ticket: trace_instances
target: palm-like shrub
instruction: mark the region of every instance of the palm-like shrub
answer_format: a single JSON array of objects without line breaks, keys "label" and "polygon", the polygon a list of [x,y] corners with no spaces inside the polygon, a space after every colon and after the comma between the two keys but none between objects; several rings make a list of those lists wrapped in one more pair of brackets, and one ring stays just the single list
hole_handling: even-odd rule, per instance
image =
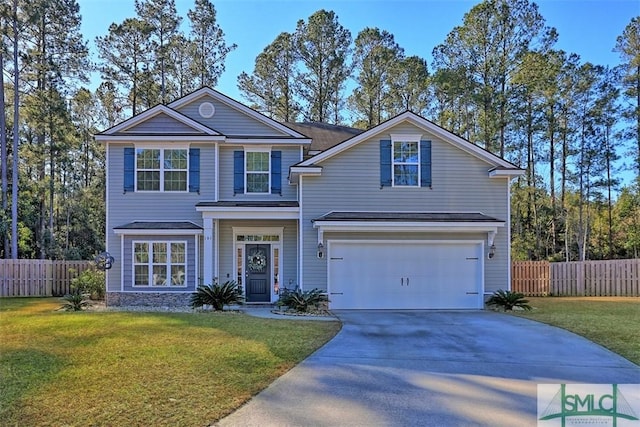
[{"label": "palm-like shrub", "polygon": [[87,297],[88,295],[84,293],[79,289],[75,289],[70,293],[65,295],[62,299],[66,302],[59,308],[66,311],[81,311],[88,308],[92,306]]},{"label": "palm-like shrub", "polygon": [[237,285],[235,281],[228,281],[221,285],[216,284],[210,285],[199,285],[196,292],[192,294],[190,302],[192,308],[199,308],[205,305],[210,305],[217,311],[222,311],[225,305],[242,304],[244,300],[241,289]]},{"label": "palm-like shrub", "polygon": [[497,307],[502,309],[505,311],[511,311],[515,308],[519,308],[529,312],[532,309],[524,295],[524,294],[517,292],[498,290],[487,300],[487,305]]},{"label": "palm-like shrub", "polygon": [[303,291],[298,288],[293,291],[287,291],[282,293],[278,302],[278,306],[285,306],[292,310],[299,312],[306,312],[311,308],[318,309],[320,304],[329,301],[325,293],[317,288],[309,291]]}]

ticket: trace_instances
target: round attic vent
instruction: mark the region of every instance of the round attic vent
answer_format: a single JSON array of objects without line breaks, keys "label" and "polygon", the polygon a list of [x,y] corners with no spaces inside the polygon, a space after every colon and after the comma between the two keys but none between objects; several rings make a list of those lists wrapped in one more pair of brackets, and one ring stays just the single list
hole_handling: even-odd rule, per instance
[{"label": "round attic vent", "polygon": [[204,102],[200,104],[199,109],[199,113],[201,117],[206,118],[211,118],[215,113],[215,107],[212,103],[208,102]]}]

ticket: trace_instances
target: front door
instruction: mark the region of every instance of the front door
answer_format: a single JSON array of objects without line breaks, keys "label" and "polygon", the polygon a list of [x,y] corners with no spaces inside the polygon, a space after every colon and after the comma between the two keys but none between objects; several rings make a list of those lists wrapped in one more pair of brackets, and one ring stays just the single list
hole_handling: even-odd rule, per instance
[{"label": "front door", "polygon": [[246,291],[246,302],[270,302],[270,270],[269,261],[270,245],[252,244],[245,245],[245,251]]}]

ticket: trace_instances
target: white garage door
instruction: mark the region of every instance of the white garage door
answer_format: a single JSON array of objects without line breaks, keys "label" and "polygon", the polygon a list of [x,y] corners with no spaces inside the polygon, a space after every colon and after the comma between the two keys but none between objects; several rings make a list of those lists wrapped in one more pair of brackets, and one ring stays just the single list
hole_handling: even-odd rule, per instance
[{"label": "white garage door", "polygon": [[328,248],[328,286],[331,309],[477,309],[483,306],[482,242],[439,242],[411,241],[395,242],[373,241],[330,241]]}]

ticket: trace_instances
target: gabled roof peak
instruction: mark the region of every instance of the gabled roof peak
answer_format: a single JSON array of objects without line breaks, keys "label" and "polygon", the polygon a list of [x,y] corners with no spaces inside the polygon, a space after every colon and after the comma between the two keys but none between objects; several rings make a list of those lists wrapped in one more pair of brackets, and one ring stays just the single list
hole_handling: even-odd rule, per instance
[{"label": "gabled roof peak", "polygon": [[360,143],[361,142],[385,133],[394,127],[404,122],[410,123],[442,140],[451,144],[496,167],[520,170],[517,166],[500,157],[495,155],[488,151],[426,119],[408,110],[343,142],[320,153],[298,164],[298,166],[309,166],[316,165]]}]

